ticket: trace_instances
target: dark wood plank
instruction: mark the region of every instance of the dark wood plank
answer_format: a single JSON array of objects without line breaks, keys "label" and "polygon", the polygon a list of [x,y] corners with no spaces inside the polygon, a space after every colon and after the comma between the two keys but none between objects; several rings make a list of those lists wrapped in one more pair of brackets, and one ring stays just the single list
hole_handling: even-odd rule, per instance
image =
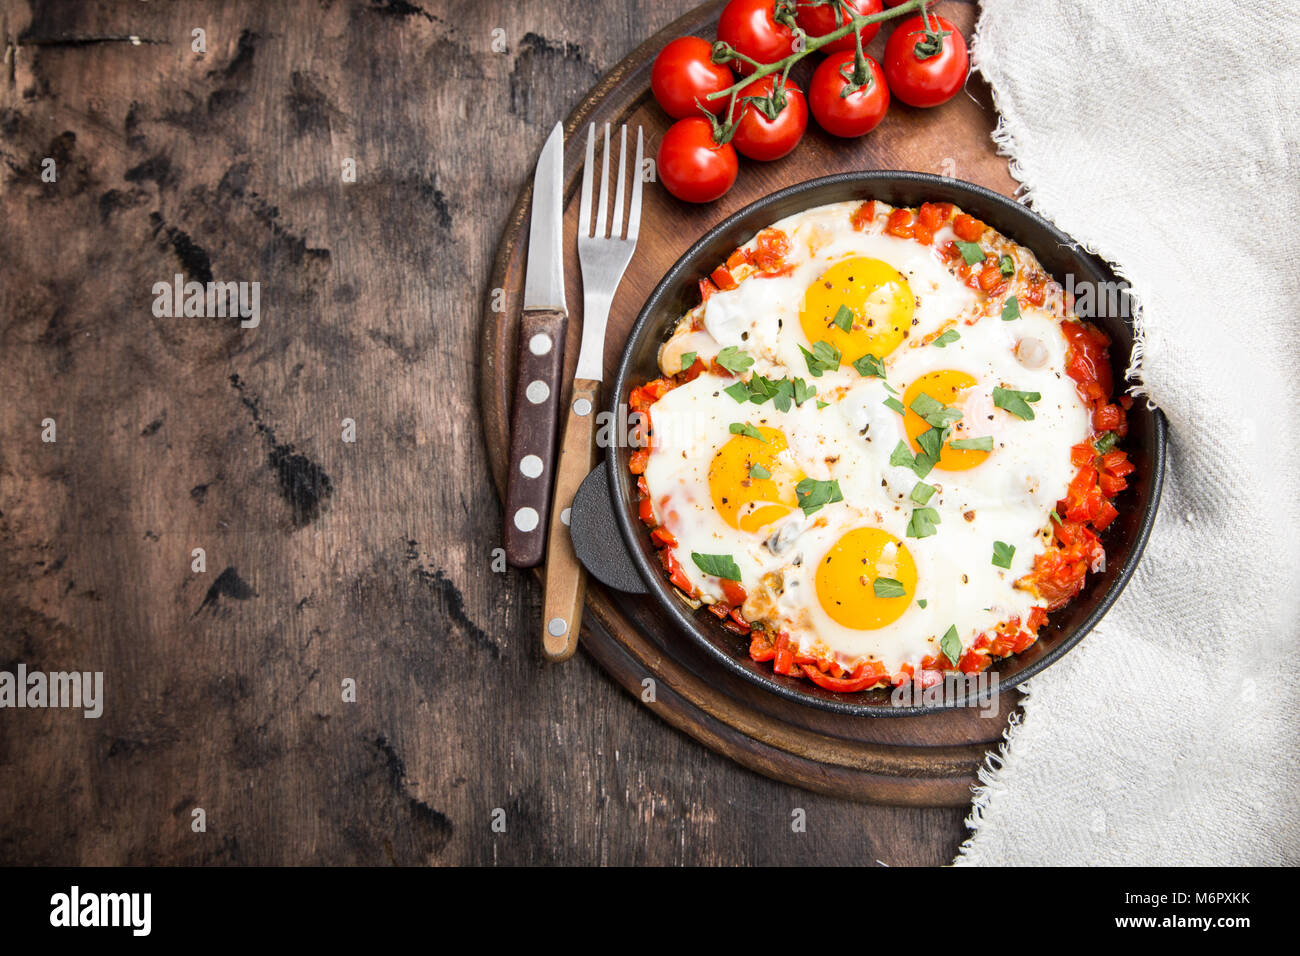
[{"label": "dark wood plank", "polygon": [[[530,574],[492,570],[503,532],[478,415],[479,309],[496,244],[547,130],[623,55],[692,5],[674,0],[574,20],[556,0],[520,5],[304,1],[280,4],[6,4],[0,29],[9,55],[0,78],[0,364],[6,386],[0,416],[0,667],[104,670],[107,704],[98,721],[57,710],[0,713],[0,862],[49,863],[941,863],[962,838],[961,811],[867,807],[794,789],[745,770],[668,727],[583,655],[560,667],[544,666],[535,642],[539,592]],[[177,273],[262,283],[262,324],[252,331],[226,320],[154,318],[151,287]],[[206,549],[207,573],[190,572],[192,548]],[[58,442],[40,442],[40,422],[57,420]],[[58,183],[40,181],[45,157],[57,160]],[[191,832],[192,808],[207,811],[207,833]],[[190,51],[193,28],[206,30],[207,54]],[[790,832],[793,810],[807,811],[807,833]],[[341,701],[343,679],[357,681],[357,702]],[[356,421],[356,442],[343,442],[343,418]],[[340,176],[346,158],[356,159],[356,183]],[[491,830],[494,809],[505,810],[506,832]]]}]

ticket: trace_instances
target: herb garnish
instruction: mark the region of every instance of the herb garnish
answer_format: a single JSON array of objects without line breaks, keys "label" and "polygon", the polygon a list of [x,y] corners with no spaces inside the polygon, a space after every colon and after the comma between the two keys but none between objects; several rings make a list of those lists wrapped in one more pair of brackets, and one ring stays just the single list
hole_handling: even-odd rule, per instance
[{"label": "herb garnish", "polygon": [[839,350],[825,341],[819,341],[814,344],[812,353],[800,346],[800,349],[805,358],[809,373],[814,377],[819,377],[826,371],[833,371],[839,368],[841,360],[841,354]]},{"label": "herb garnish", "polygon": [[805,478],[796,485],[796,495],[799,506],[807,516],[813,514],[826,504],[843,501],[843,497],[837,480],[821,481],[809,478]]},{"label": "herb garnish", "polygon": [[734,581],[740,581],[741,577],[740,569],[730,554],[703,554],[696,552],[692,552],[691,556],[696,565],[707,574]]},{"label": "herb garnish", "polygon": [[1031,420],[1035,419],[1035,413],[1028,403],[1041,401],[1041,394],[1037,392],[1029,392],[995,387],[993,391],[994,404],[1025,420]]},{"label": "herb garnish", "polygon": [[738,375],[746,371],[753,365],[755,360],[736,346],[728,346],[719,351],[715,359],[718,365]]},{"label": "herb garnish", "polygon": [[873,582],[873,590],[876,597],[885,598],[895,598],[905,596],[906,592],[905,588],[902,583],[894,579],[883,577],[878,577]]},{"label": "herb garnish", "polygon": [[958,663],[961,655],[962,645],[954,624],[948,630],[940,641],[940,650],[955,667]]},{"label": "herb garnish", "polygon": [[907,528],[906,537],[922,538],[934,535],[936,532],[935,525],[941,522],[939,514],[935,509],[928,507],[919,507],[914,509]]},{"label": "herb garnish", "polygon": [[731,423],[729,426],[730,433],[744,436],[756,439],[767,444],[767,440],[757,428],[748,422],[744,423]]}]

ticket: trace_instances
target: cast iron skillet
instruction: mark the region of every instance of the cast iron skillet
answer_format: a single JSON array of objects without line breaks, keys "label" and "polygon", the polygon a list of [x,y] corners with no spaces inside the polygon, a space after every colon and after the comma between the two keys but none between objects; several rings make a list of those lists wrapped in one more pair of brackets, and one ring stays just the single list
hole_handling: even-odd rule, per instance
[{"label": "cast iron skillet", "polygon": [[[615,422],[632,388],[658,376],[657,354],[679,317],[699,302],[697,282],[763,227],[802,210],[834,202],[875,199],[897,206],[916,206],[923,202],[952,202],[1036,254],[1045,269],[1063,286],[1071,275],[1077,290],[1086,282],[1111,283],[1097,288],[1115,289],[1119,282],[1106,265],[1026,207],[975,184],[921,173],[898,171],[869,171],[828,176],[782,189],[731,215],[694,244],[663,278],[644,305],[627,342],[608,396]],[[940,703],[894,704],[887,688],[844,695],[831,693],[807,681],[774,674],[769,663],[755,663],[748,657],[748,640],[725,629],[704,607],[693,612],[667,580],[646,529],[638,519],[635,484],[627,468],[631,447],[609,446],[604,469],[598,466],[584,483],[571,511],[571,532],[577,554],[594,577],[619,590],[650,594],[683,632],[728,669],[781,697],[838,713],[863,716],[912,716],[969,703],[962,691]],[[1122,444],[1137,469],[1116,502],[1121,514],[1101,537],[1107,553],[1106,571],[1089,577],[1081,594],[1065,608],[1052,614],[1032,648],[994,664],[999,691],[1015,686],[1061,657],[1090,631],[1112,605],[1134,572],[1156,515],[1164,469],[1166,425],[1162,414],[1139,400],[1128,414],[1129,433]],[[1111,296],[1096,296],[1098,308],[1088,318],[1110,335],[1114,382],[1123,384],[1133,336],[1125,292],[1115,305]]]}]

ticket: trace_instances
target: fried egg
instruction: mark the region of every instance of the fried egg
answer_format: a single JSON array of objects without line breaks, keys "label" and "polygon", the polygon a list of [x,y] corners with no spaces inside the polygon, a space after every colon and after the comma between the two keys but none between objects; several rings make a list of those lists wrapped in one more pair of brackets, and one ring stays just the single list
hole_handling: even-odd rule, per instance
[{"label": "fried egg", "polygon": [[[741,269],[735,287],[714,292],[683,318],[659,357],[665,375],[678,375],[698,357],[711,367],[670,389],[652,406],[653,444],[643,472],[655,521],[673,535],[678,563],[705,604],[727,600],[716,556],[734,561],[747,622],[787,637],[797,651],[851,670],[864,661],[881,662],[891,675],[944,653],[951,661],[986,633],[1042,603],[1015,583],[1030,570],[1050,531],[1049,516],[1075,475],[1070,449],[1091,436],[1090,413],[1065,369],[1068,347],[1058,310],[1021,305],[1014,320],[1003,320],[1000,304],[963,282],[938,249],[953,235],[947,224],[929,245],[885,233],[886,205],[863,230],[853,225],[854,202],[810,209],[773,225],[790,239],[780,270]],[[1015,269],[1038,268],[1031,253],[1015,247]],[[953,631],[961,647],[943,643]]]}]

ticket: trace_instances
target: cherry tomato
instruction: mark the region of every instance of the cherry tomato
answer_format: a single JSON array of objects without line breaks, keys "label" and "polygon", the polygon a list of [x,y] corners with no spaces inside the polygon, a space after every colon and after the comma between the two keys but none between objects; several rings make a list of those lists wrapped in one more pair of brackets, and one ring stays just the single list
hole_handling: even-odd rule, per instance
[{"label": "cherry tomato", "polygon": [[[800,1],[797,7],[796,21],[811,38],[823,36],[834,31],[841,24],[837,24],[833,4],[815,5]],[[854,11],[853,15],[870,15],[882,12],[882,0],[843,0]],[[820,48],[821,52],[830,53],[845,50],[855,50],[855,44],[852,33]],[[879,30],[881,24],[875,23],[859,30],[864,47],[873,39]]]},{"label": "cherry tomato", "polygon": [[712,44],[700,37],[686,36],[674,40],[667,44],[655,59],[652,69],[651,86],[655,99],[670,117],[677,119],[700,115],[696,100],[712,113],[720,114],[726,109],[728,97],[720,97],[712,101],[707,99],[708,94],[718,92],[732,85],[735,77],[727,66],[711,62]]},{"label": "cherry tomato", "polygon": [[[930,14],[928,18],[930,31],[927,32],[926,18],[919,16],[907,19],[896,29],[887,42],[883,64],[889,87],[897,98],[914,107],[932,107],[942,104],[954,96],[965,83],[969,62],[966,43],[960,32],[949,20]],[[943,33],[941,43],[936,37]]]},{"label": "cherry tomato", "polygon": [[717,199],[728,191],[738,175],[738,160],[732,144],[719,145],[714,141],[712,123],[702,115],[678,120],[665,132],[657,154],[657,167],[659,178],[670,193],[684,201],[702,203]]},{"label": "cherry tomato", "polygon": [[[782,59],[793,51],[795,35],[790,28],[774,21],[774,0],[730,0],[720,16],[717,33],[719,40],[725,42],[738,52],[760,63],[770,63]],[[741,60],[733,60],[730,65],[743,76],[753,72],[753,67]]]},{"label": "cherry tomato", "polygon": [[839,137],[854,137],[863,135],[876,127],[886,114],[891,99],[882,68],[870,57],[864,57],[870,74],[867,84],[846,97],[841,95],[853,73],[855,54],[853,50],[832,53],[814,72],[809,89],[809,104],[814,118],[828,132]]},{"label": "cherry tomato", "polygon": [[771,98],[774,87],[774,75],[769,75],[749,84],[741,90],[738,101],[744,104],[731,141],[738,152],[754,160],[771,161],[786,155],[796,146],[806,130],[808,119],[807,101],[800,87],[792,80],[786,80],[783,89],[784,104],[774,119],[769,119],[755,103],[744,101],[744,97]]}]

